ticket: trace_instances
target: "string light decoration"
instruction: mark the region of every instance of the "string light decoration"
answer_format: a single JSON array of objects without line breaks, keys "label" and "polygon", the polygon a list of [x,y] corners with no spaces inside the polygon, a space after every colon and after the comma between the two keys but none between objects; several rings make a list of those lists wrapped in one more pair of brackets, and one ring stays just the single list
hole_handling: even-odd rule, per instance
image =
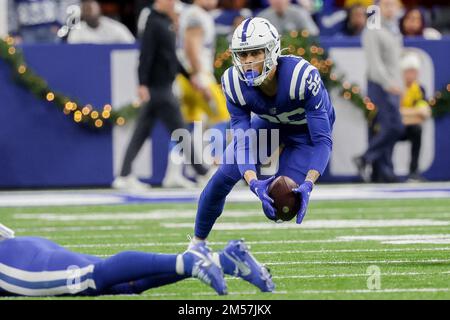
[{"label": "string light decoration", "polygon": [[12,69],[14,79],[17,83],[30,91],[36,98],[50,103],[65,114],[68,118],[73,120],[74,122],[83,126],[95,129],[99,129],[114,125],[124,126],[128,120],[136,116],[140,105],[135,103],[126,105],[115,111],[110,104],[106,104],[101,108],[96,108],[90,104],[82,104],[78,101],[53,90],[48,86],[47,82],[32,71],[26,64],[21,50],[15,47],[15,42],[13,37],[8,36],[0,40],[0,59],[4,60]]},{"label": "string light decoration", "polygon": [[[122,126],[137,115],[140,104],[134,103],[126,105],[114,110],[110,104],[106,104],[99,109],[89,104],[83,104],[78,101],[53,90],[48,86],[47,82],[27,67],[21,50],[15,47],[15,42],[13,37],[8,36],[0,40],[0,59],[4,60],[12,69],[14,78],[18,84],[30,91],[36,98],[50,103],[79,125],[97,130],[115,125]],[[317,42],[316,37],[310,37],[307,31],[294,31],[282,36],[282,48],[287,48],[289,54],[300,55],[312,63],[319,71],[327,89],[338,88],[343,98],[349,101],[363,111],[369,121],[376,112],[376,107],[367,97],[363,97],[358,86],[345,81],[343,76],[338,74],[334,70],[334,62],[328,58],[327,53]],[[221,76],[226,69],[232,65],[231,54],[228,48],[228,39],[224,37],[218,37],[214,66],[216,79],[220,82]],[[434,118],[450,114],[450,82],[442,91],[438,91],[429,101]]]},{"label": "string light decoration", "polygon": [[[337,74],[334,70],[334,63],[328,56],[326,50],[319,45],[316,37],[309,36],[308,32],[304,30],[299,32],[295,30],[281,36],[281,43],[284,53],[301,56],[307,60],[318,69],[320,73],[325,86],[330,90],[334,88],[338,89],[342,97],[350,102],[361,110],[369,122],[373,119],[376,113],[376,106],[371,102],[369,98],[361,95],[361,91],[359,86],[344,80],[344,76]],[[217,41],[217,52],[215,56],[215,74],[217,81],[220,81],[221,76],[226,69],[232,65],[231,56],[228,46],[228,39],[225,37],[219,37]],[[429,100],[430,107],[432,105],[433,116],[439,117],[450,113],[450,84],[448,84],[444,90],[437,92],[434,97]]]}]

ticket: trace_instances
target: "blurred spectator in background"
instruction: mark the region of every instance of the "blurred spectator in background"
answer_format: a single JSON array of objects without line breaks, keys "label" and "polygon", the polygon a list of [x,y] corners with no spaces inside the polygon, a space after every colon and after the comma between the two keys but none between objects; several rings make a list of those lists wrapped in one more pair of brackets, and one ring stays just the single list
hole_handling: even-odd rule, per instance
[{"label": "blurred spectator in background", "polygon": [[402,33],[406,37],[417,36],[435,40],[441,38],[440,32],[435,29],[426,26],[425,17],[422,11],[418,8],[411,8],[413,9],[408,9],[400,20],[400,29]]},{"label": "blurred spectator in background", "polygon": [[141,39],[144,32],[147,21],[151,11],[152,4],[146,4],[148,5],[144,5],[143,7],[140,11],[137,20],[137,38],[140,39]]},{"label": "blurred spectator in background", "polygon": [[[180,109],[179,103],[173,92],[173,84],[180,67],[176,53],[176,31],[172,19],[175,15],[175,0],[155,0],[149,16],[141,43],[138,72],[139,83],[138,95],[142,105],[136,123],[134,130],[126,151],[120,174],[112,183],[112,187],[118,189],[148,189],[149,185],[140,182],[137,177],[132,174],[132,164],[141,148],[156,124],[156,120],[161,120],[168,130],[170,134],[177,129],[186,128]],[[196,157],[195,148],[191,140],[191,146],[190,150],[184,150],[183,156],[189,161],[198,175],[206,175],[209,169],[201,164],[201,158]],[[168,162],[174,161],[169,156]],[[172,145],[172,149],[176,146]]]},{"label": "blurred spectator in background", "polygon": [[221,35],[226,35],[231,37],[234,30],[244,19],[252,16],[253,14],[251,10],[247,8],[249,1],[247,0],[220,0],[218,9],[212,11],[211,14],[213,15],[216,27],[216,34]]},{"label": "blurred spectator in background", "polygon": [[94,43],[98,44],[115,43],[134,43],[135,41],[134,37],[125,25],[113,19],[103,16],[98,2],[94,0],[82,0],[81,7],[81,21],[78,27],[72,29],[69,34],[67,41],[72,44],[79,43]]},{"label": "blurred spectator in background", "polygon": [[347,16],[343,32],[340,34],[347,36],[360,36],[366,25],[367,19],[366,7],[361,5],[357,4],[350,7],[347,11]]},{"label": "blurred spectator in background", "polygon": [[402,136],[404,129],[399,109],[400,101],[400,95],[402,95],[402,82],[400,67],[400,60],[402,48],[402,37],[398,27],[397,17],[399,12],[400,4],[398,0],[379,0],[381,24],[379,28],[375,26],[364,29],[362,36],[362,43],[366,58],[368,83],[368,96],[377,108],[377,112],[374,123],[378,130],[369,141],[369,147],[362,156],[355,158],[355,162],[360,176],[366,182],[370,181],[370,170],[375,163],[379,174],[385,182],[394,182],[398,181],[392,166],[392,151],[395,144]]},{"label": "blurred spectator in background", "polygon": [[319,34],[319,30],[312,18],[307,10],[297,5],[290,3],[290,0],[269,0],[270,7],[260,12],[258,16],[268,19],[277,29],[282,34],[293,31],[307,30],[311,36],[316,36]]},{"label": "blurred spectator in background", "polygon": [[4,37],[8,35],[8,2],[5,0],[1,0],[0,3],[0,37]]},{"label": "blurred spectator in background", "polygon": [[411,158],[409,170],[409,180],[414,181],[419,181],[423,180],[418,170],[418,163],[421,145],[422,125],[431,115],[431,110],[426,98],[425,91],[418,81],[418,77],[420,68],[420,59],[416,53],[408,53],[403,58],[401,62],[401,67],[403,74],[404,81],[406,89],[401,101],[401,112],[403,124],[405,125],[405,134],[402,140],[406,140],[411,142]]},{"label": "blurred spectator in background", "polygon": [[61,40],[57,35],[59,28],[66,23],[67,13],[67,9],[70,5],[79,4],[79,0],[8,0],[8,29],[10,34],[14,36],[19,43],[23,41],[27,43],[57,43]]},{"label": "blurred spectator in background", "polygon": [[[214,20],[210,12],[217,7],[218,0],[194,0],[193,4],[189,6],[180,14],[179,21],[178,47],[177,52],[180,62],[189,75],[187,77],[181,74],[177,76],[177,83],[180,90],[181,108],[185,120],[193,127],[194,123],[198,121],[204,122],[207,126],[218,130],[222,133],[223,141],[223,148],[226,148],[226,129],[228,128],[229,116],[225,97],[222,91],[221,85],[217,83],[214,74],[214,62],[216,37]],[[169,184],[166,180],[178,184],[181,179],[175,176],[170,180],[171,176],[169,172],[163,184]],[[197,180],[200,184],[208,182],[199,177]],[[208,155],[209,156],[216,157],[219,162],[219,155]],[[177,171],[175,167],[171,172]],[[203,141],[197,141],[201,145]]]}]

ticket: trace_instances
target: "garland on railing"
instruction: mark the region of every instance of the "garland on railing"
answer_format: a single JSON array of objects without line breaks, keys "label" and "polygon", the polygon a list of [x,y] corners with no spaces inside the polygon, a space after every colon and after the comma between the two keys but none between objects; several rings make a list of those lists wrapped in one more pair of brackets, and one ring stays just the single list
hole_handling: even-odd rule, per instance
[{"label": "garland on railing", "polygon": [[[12,36],[0,40],[0,58],[11,66],[14,79],[39,99],[49,102],[78,124],[97,129],[112,125],[124,125],[127,121],[136,116],[139,103],[129,104],[114,110],[110,104],[106,104],[100,108],[96,108],[90,104],[82,104],[75,99],[69,97],[50,88],[47,82],[27,67],[22,52],[16,47]],[[328,56],[326,51],[319,45],[316,38],[309,36],[307,31],[298,32],[294,31],[282,36],[282,46],[287,53],[302,56],[313,64],[319,71],[327,89],[338,88],[343,98],[350,101],[364,113],[368,119],[372,116],[376,108],[369,98],[361,96],[359,86],[344,80],[344,76],[337,74],[334,70],[334,63]],[[231,55],[228,49],[228,41],[226,37],[219,37],[217,42],[216,57],[214,64],[216,78],[219,82],[222,74],[232,64]],[[434,96],[429,101],[434,117],[440,117],[450,113],[450,83],[444,90],[436,92]]]},{"label": "garland on railing", "polygon": [[76,99],[69,97],[50,88],[46,81],[40,77],[26,65],[23,54],[19,48],[15,47],[14,38],[9,37],[0,40],[0,58],[4,60],[12,69],[13,77],[16,82],[31,92],[36,98],[49,102],[76,123],[89,127],[98,129],[110,125],[124,125],[128,119],[136,114],[136,110],[140,106],[137,104],[131,104],[124,106],[117,111],[114,110],[110,104],[106,104],[100,108],[96,108],[90,104],[82,104]]},{"label": "garland on railing", "polygon": [[[333,62],[328,56],[327,52],[319,45],[316,37],[310,37],[307,31],[305,30],[300,32],[294,31],[282,36],[281,41],[281,47],[290,54],[301,56],[307,60],[318,69],[320,73],[325,86],[329,89],[337,88],[343,98],[350,101],[363,112],[368,119],[372,118],[376,110],[376,106],[371,102],[369,98],[361,95],[359,86],[344,80],[344,76],[337,74],[334,70],[335,66]],[[217,40],[217,52],[215,62],[215,75],[217,80],[220,81],[220,77],[227,68],[232,65],[231,55],[228,49],[228,38],[222,37]],[[438,117],[450,113],[450,83],[444,90],[436,92],[434,97],[429,100],[430,107],[432,105],[433,116]]]}]

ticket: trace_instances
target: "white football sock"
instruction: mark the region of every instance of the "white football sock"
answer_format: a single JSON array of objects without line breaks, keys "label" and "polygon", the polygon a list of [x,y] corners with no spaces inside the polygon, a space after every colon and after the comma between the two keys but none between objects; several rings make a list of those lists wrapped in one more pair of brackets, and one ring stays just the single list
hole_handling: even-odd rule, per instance
[{"label": "white football sock", "polygon": [[219,253],[215,252],[213,252],[212,255],[212,260],[214,263],[215,264],[221,268],[222,268],[220,261],[220,258]]},{"label": "white football sock", "polygon": [[184,263],[183,256],[182,254],[178,254],[176,258],[176,273],[179,275],[183,275],[185,274],[184,267]]}]

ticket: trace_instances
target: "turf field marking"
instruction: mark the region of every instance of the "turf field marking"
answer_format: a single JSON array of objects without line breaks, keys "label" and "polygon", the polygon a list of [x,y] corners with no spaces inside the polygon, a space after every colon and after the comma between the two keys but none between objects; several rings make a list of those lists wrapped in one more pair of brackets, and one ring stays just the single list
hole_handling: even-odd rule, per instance
[{"label": "turf field marking", "polygon": [[[360,294],[385,293],[429,293],[446,292],[450,292],[450,288],[388,288],[390,289],[368,290],[370,289],[338,290],[304,290],[282,291],[276,291],[272,293],[281,295],[288,294],[341,294],[345,293],[352,294],[356,293]],[[184,293],[149,293],[144,296],[156,297],[173,296],[185,296],[189,294]],[[228,294],[229,296],[254,295],[260,294],[260,292],[254,291],[244,291],[240,292],[229,292]],[[194,296],[217,296],[217,294],[213,292],[196,292],[191,294]],[[270,294],[265,294],[265,297],[269,298]]]},{"label": "turf field marking", "polygon": [[[49,213],[25,214],[14,214],[12,218],[19,219],[53,221],[99,221],[122,220],[155,220],[185,218],[195,218],[196,214],[196,210],[184,210],[181,212],[174,210],[156,210],[149,212],[142,212],[132,213],[126,212],[104,213],[65,214]],[[238,210],[227,212],[227,217],[239,217],[258,216],[262,216],[262,213],[258,211],[247,211]]]},{"label": "turf field marking", "polygon": [[[289,254],[300,254],[323,253],[347,253],[370,252],[413,252],[436,251],[450,251],[450,247],[445,247],[441,248],[407,248],[385,249],[348,249],[326,250],[291,250],[269,251],[257,251],[251,253],[254,255],[266,255]],[[111,254],[105,255],[107,254],[101,254],[99,255],[95,255],[104,258],[113,256]]]},{"label": "turf field marking", "polygon": [[[30,220],[59,221],[96,221],[119,220],[155,220],[172,219],[195,218],[197,210],[193,209],[184,210],[181,212],[174,209],[163,210],[155,210],[140,212],[111,212],[107,213],[103,212],[67,213],[69,214],[51,213],[17,213],[13,215],[13,219]],[[355,208],[332,208],[314,209],[310,210],[315,214],[354,214],[395,213],[413,213],[420,215],[418,207],[392,208],[370,208],[359,207]],[[225,218],[258,216],[262,216],[262,212],[258,210],[225,210],[223,216]],[[446,209],[448,212],[431,212],[433,207],[429,207],[426,214],[427,218],[431,214],[438,217],[450,217],[450,213],[447,207],[435,207]]]},{"label": "turf field marking", "polygon": [[[276,276],[272,276],[273,279],[280,279],[278,280],[287,279],[312,279],[335,278],[350,278],[363,277],[367,277],[368,275],[367,273],[353,274],[347,273],[342,274],[314,274],[298,275]],[[381,275],[384,276],[419,276],[417,275],[425,276],[432,276],[436,275],[449,274],[450,270],[445,272],[395,272],[391,273],[387,272],[382,272]],[[228,276],[226,278],[227,281],[242,281],[240,278]],[[198,281],[198,279],[193,278],[189,278],[185,281]]]},{"label": "turf field marking", "polygon": [[[405,289],[399,288],[390,288],[392,289],[387,289],[371,290],[367,289],[357,290],[313,290],[295,291],[295,293],[313,294],[334,293],[408,293],[412,293],[426,292],[430,293],[441,292],[450,292],[450,288],[403,288]],[[292,291],[289,293],[293,293]]]},{"label": "turf field marking", "polygon": [[327,249],[321,250],[291,250],[269,251],[257,251],[251,253],[259,256],[259,254],[263,255],[265,254],[269,255],[274,254],[298,254],[321,253],[347,253],[370,252],[411,252],[434,251],[450,251],[450,247],[445,247],[441,248],[402,248],[380,249],[347,249],[325,250]]},{"label": "turf field marking", "polygon": [[350,260],[342,261],[293,261],[281,262],[277,261],[269,262],[265,262],[265,264],[270,265],[341,265],[364,264],[409,264],[413,263],[422,264],[447,263],[449,263],[450,259],[423,259],[417,260],[405,259],[400,260],[377,260],[355,261]]},{"label": "turf field marking", "polygon": [[62,240],[69,240],[92,239],[116,239],[139,238],[149,238],[172,237],[180,237],[180,233],[154,233],[148,232],[150,233],[143,233],[133,234],[135,233],[127,234],[101,234],[97,235],[97,234],[93,235],[73,236],[59,236],[57,235],[48,237],[49,239]]},{"label": "turf field marking", "polygon": [[[359,274],[322,274],[316,275],[312,274],[308,275],[302,275],[280,276],[273,276],[272,279],[311,279],[334,278],[347,278],[362,277],[366,277],[369,275],[366,273]],[[388,276],[430,276],[446,274],[449,272],[433,272],[429,273],[423,272],[398,272],[390,273],[382,272],[381,274],[383,277]],[[239,280],[239,278],[231,278],[234,279]]]},{"label": "turf field marking", "polygon": [[[110,244],[106,243],[84,244],[61,244],[66,247],[77,248],[90,248],[113,247],[138,247],[169,246],[188,246],[188,241],[184,242],[158,242],[136,243],[122,243]],[[246,241],[247,244],[255,245],[278,244],[289,244],[312,243],[328,243],[347,242],[351,242],[348,240],[324,239],[320,239],[316,240],[284,240],[262,241]],[[228,243],[228,241],[219,241],[215,242],[208,242],[209,245],[224,245]]]},{"label": "turf field marking", "polygon": [[[254,229],[258,230],[271,229],[275,230],[278,229],[326,229],[349,228],[361,228],[384,227],[400,227],[423,226],[446,226],[450,225],[450,221],[445,221],[426,219],[341,219],[331,220],[328,219],[324,220],[308,220],[299,225],[292,223],[269,223],[265,222],[259,223],[226,223],[226,222],[214,224],[214,230],[237,230]],[[166,228],[193,228],[193,223],[163,223],[162,226]]]},{"label": "turf field marking", "polygon": [[361,241],[378,241],[384,244],[450,244],[450,234],[414,234],[410,235],[378,235],[356,236],[342,236],[336,238],[340,240]]},{"label": "turf field marking", "polygon": [[433,240],[429,239],[431,240],[404,240],[388,241],[381,242],[384,244],[396,244],[400,245],[405,244],[450,244],[450,239],[439,239]]},{"label": "turf field marking", "polygon": [[140,228],[136,226],[90,226],[92,227],[86,226],[81,227],[47,227],[25,228],[18,228],[14,231],[27,233],[28,232],[56,232],[77,231],[104,231],[127,230],[135,230]]}]

